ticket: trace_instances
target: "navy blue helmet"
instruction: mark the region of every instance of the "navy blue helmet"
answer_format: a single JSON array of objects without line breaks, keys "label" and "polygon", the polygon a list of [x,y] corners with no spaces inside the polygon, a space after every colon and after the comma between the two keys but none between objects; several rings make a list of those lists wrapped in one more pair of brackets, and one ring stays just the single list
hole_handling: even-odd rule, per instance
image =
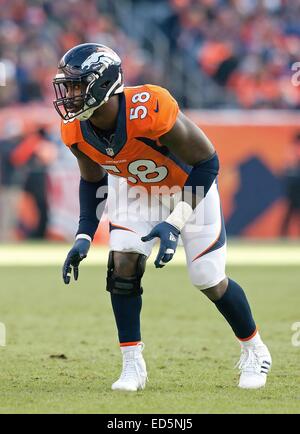
[{"label": "navy blue helmet", "polygon": [[53,82],[56,98],[53,102],[56,110],[62,118],[67,121],[72,119],[87,120],[99,106],[107,102],[109,98],[118,93],[123,92],[124,86],[121,65],[121,60],[117,54],[111,49],[103,45],[94,43],[88,43],[76,46],[68,51],[62,58],[58,65],[58,70]]}]

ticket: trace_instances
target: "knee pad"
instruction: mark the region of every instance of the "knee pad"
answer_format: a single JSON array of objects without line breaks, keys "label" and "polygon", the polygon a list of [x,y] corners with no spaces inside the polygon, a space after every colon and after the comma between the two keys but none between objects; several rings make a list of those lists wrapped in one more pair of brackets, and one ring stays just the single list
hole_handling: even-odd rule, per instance
[{"label": "knee pad", "polygon": [[146,262],[147,256],[140,254],[136,265],[136,269],[135,276],[131,277],[122,277],[117,275],[114,271],[114,252],[110,250],[108,261],[107,279],[107,283],[106,290],[114,294],[128,296],[135,296],[143,294],[143,289],[141,286],[141,279],[145,271]]},{"label": "knee pad", "polygon": [[196,261],[190,265],[189,270],[189,275],[192,283],[197,289],[202,290],[212,287],[216,285],[225,278],[225,269],[219,263],[215,261],[211,258],[207,257],[208,258],[203,258],[199,261]]}]

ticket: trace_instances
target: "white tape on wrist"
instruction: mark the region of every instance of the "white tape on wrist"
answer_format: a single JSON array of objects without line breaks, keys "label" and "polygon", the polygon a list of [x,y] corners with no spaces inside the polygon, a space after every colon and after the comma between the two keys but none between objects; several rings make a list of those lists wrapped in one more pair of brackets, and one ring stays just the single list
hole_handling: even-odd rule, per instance
[{"label": "white tape on wrist", "polygon": [[182,201],[180,201],[175,207],[171,214],[170,214],[166,220],[169,224],[171,224],[177,228],[181,231],[184,226],[191,215],[192,215],[193,211],[192,207],[186,202]]},{"label": "white tape on wrist", "polygon": [[75,239],[76,240],[81,239],[85,239],[89,241],[91,244],[92,240],[92,239],[89,235],[85,234],[78,234]]}]

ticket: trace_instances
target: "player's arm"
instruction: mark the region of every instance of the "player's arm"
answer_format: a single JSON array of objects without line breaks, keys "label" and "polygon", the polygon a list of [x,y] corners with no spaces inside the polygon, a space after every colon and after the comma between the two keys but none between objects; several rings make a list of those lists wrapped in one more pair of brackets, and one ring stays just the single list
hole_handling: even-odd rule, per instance
[{"label": "player's arm", "polygon": [[63,280],[67,285],[70,281],[72,267],[74,274],[74,279],[77,280],[79,272],[79,263],[86,257],[100,220],[105,207],[107,192],[107,175],[103,168],[79,151],[76,146],[72,146],[71,151],[76,156],[81,175],[79,189],[80,214],[78,230],[77,230],[75,242],[66,259],[63,268]]},{"label": "player's arm", "polygon": [[202,198],[206,195],[209,189],[217,176],[219,168],[219,163],[217,155],[213,146],[202,130],[186,117],[183,113],[179,112],[174,125],[170,130],[159,138],[160,142],[167,147],[178,157],[184,162],[193,167],[185,183],[182,200],[179,201],[172,212],[165,221],[156,225],[148,235],[142,238],[143,241],[148,241],[158,236],[161,241],[159,251],[155,263],[157,268],[163,267],[168,262],[172,259],[176,250],[180,232],[190,217],[194,209]]},{"label": "player's arm", "polygon": [[175,225],[181,230],[185,223],[185,215],[189,216],[192,211],[205,196],[219,173],[219,160],[213,145],[201,129],[190,120],[181,112],[179,112],[175,124],[169,132],[160,137],[160,142],[167,147],[180,159],[193,167],[185,183],[183,190],[183,201],[187,203],[179,203],[170,219],[170,223],[178,212],[183,213],[183,220],[174,222]]},{"label": "player's arm", "polygon": [[96,183],[102,180],[106,174],[105,170],[98,164],[96,163],[78,149],[76,145],[74,145],[70,148],[72,153],[76,156],[80,172],[81,178],[88,182],[92,182]]},{"label": "player's arm", "polygon": [[[193,167],[185,183],[184,187],[185,198],[194,208],[207,193],[218,174],[219,168],[219,164],[218,157],[212,144],[203,131],[190,120],[180,111],[175,123],[171,130],[159,138],[160,142],[167,147],[180,159]],[[193,194],[193,202],[188,195],[188,190]]]},{"label": "player's arm", "polygon": [[195,167],[200,162],[208,159],[215,154],[215,150],[212,144],[203,131],[181,112],[179,112],[174,125],[171,130],[159,138],[160,143],[166,146],[177,156],[186,163]]}]

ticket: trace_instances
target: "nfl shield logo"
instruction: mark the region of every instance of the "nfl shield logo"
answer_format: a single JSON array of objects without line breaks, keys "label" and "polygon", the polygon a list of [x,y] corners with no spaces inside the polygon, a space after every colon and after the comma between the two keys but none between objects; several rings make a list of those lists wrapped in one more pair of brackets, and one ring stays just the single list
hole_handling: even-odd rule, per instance
[{"label": "nfl shield logo", "polygon": [[113,148],[108,147],[107,149],[106,147],[106,151],[107,155],[112,156],[114,156],[114,152]]}]

